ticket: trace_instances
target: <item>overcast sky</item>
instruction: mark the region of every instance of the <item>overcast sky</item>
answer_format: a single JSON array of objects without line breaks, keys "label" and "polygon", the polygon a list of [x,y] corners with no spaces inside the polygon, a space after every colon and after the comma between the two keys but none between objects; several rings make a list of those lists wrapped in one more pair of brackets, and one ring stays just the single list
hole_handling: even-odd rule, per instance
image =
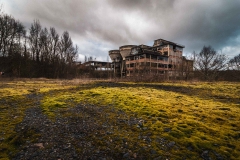
[{"label": "overcast sky", "polygon": [[22,22],[28,29],[34,19],[39,19],[43,27],[55,27],[60,35],[64,31],[68,31],[74,43],[78,45],[79,49],[80,59],[84,60],[82,55],[91,56],[99,60],[107,61],[108,50],[118,49],[122,45],[132,44],[137,45],[143,44],[152,45],[154,40],[160,38],[175,42],[184,45],[184,55],[189,54],[194,51],[199,52],[204,45],[211,45],[216,51],[224,53],[230,58],[240,53],[240,0],[0,0],[0,4],[2,4],[4,12],[11,15]]}]

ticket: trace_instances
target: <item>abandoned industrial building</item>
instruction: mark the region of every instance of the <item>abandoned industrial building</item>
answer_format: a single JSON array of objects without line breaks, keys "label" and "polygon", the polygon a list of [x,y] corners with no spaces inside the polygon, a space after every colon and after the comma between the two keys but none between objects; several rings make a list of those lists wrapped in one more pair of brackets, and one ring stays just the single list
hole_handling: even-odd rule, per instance
[{"label": "abandoned industrial building", "polygon": [[[141,45],[127,45],[121,46],[116,50],[110,50],[109,55],[112,61],[111,63],[107,62],[91,61],[85,63],[86,66],[90,66],[97,70],[111,70],[116,78],[117,77],[144,76],[142,75],[167,75],[168,77],[179,76],[180,74],[184,74],[193,70],[193,60],[187,60],[183,55],[183,49],[185,46],[169,41],[162,39],[158,39],[154,41],[153,46]],[[182,70],[185,68],[185,71]]]},{"label": "abandoned industrial building", "polygon": [[139,76],[144,73],[161,75],[168,74],[169,77],[178,75],[179,70],[182,69],[182,66],[188,64],[188,70],[193,71],[193,61],[187,59],[182,55],[184,46],[173,42],[162,39],[158,39],[154,41],[153,46],[141,45],[126,45],[119,47],[119,50],[110,50],[109,55],[112,61],[112,66],[115,75],[123,77],[126,76],[130,76],[135,75]]}]

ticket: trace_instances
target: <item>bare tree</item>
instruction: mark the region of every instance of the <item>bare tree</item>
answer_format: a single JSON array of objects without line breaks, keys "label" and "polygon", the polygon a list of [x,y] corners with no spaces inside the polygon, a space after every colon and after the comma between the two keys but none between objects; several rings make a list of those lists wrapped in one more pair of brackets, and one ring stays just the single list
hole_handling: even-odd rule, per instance
[{"label": "bare tree", "polygon": [[203,76],[204,80],[213,80],[218,76],[219,72],[220,71],[225,69],[226,67],[226,62],[227,60],[226,55],[217,53],[211,46],[204,46],[199,54],[194,53],[194,69],[200,73]]},{"label": "bare tree", "polygon": [[69,34],[66,30],[61,37],[61,39],[59,45],[60,53],[60,57],[62,62],[67,62],[67,59],[70,53],[71,48],[73,44],[70,36],[69,35]]},{"label": "bare tree", "polygon": [[61,67],[64,73],[64,74],[68,75],[69,71],[68,67],[67,69],[66,66],[67,64],[70,69],[72,65],[75,60],[76,60],[77,56],[78,49],[77,45],[75,48],[73,45],[73,43],[70,36],[69,35],[69,34],[66,30],[61,37],[61,39],[59,43],[60,59]]},{"label": "bare tree", "polygon": [[57,33],[55,28],[51,27],[50,30],[50,47],[51,55],[51,59],[53,63],[56,61],[57,61],[58,53],[58,49],[59,37],[58,33]]},{"label": "bare tree", "polygon": [[231,75],[235,78],[240,79],[240,54],[238,54],[238,55],[234,57],[231,59],[230,60],[228,64],[229,69],[232,74]]},{"label": "bare tree", "polygon": [[50,43],[49,34],[47,28],[45,28],[41,30],[39,40],[39,45],[41,49],[42,47],[40,54],[40,61],[42,62],[49,63],[50,57],[50,46],[49,48]]},{"label": "bare tree", "polygon": [[37,61],[38,63],[39,61],[39,57],[41,49],[41,46],[39,40],[40,39],[41,25],[39,21],[40,20],[34,20],[34,21],[30,28],[29,43],[32,55],[32,59]]},{"label": "bare tree", "polygon": [[4,14],[0,16],[0,48],[1,56],[3,56],[4,57],[9,55],[10,51],[11,51],[13,46],[17,43],[20,45],[21,39],[23,36],[25,32],[25,29],[23,25],[18,21],[17,21],[12,17],[8,15]]},{"label": "bare tree", "polygon": [[11,16],[3,13],[0,8],[0,67],[7,71],[11,72],[18,76],[20,75],[21,65],[21,57],[23,52],[23,48],[22,41],[26,33],[25,28],[20,22],[16,20]]},{"label": "bare tree", "polygon": [[240,71],[240,54],[236,56],[231,59],[230,58],[229,65],[229,69],[234,70]]},{"label": "bare tree", "polygon": [[50,62],[52,66],[53,70],[53,73],[51,73],[55,76],[53,77],[57,77],[58,75],[59,69],[58,65],[59,65],[60,58],[59,60],[59,35],[56,30],[55,28],[51,27],[50,30],[49,45],[50,49]]}]

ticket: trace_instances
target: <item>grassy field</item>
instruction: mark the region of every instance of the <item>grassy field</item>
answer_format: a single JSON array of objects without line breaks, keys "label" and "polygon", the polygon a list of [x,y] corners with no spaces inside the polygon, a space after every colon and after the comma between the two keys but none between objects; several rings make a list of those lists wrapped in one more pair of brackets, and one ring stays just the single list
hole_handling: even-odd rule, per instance
[{"label": "grassy field", "polygon": [[[56,114],[56,110],[66,110],[79,104],[90,104],[108,108],[104,111],[109,112],[108,116],[113,122],[119,115],[109,110],[113,109],[126,113],[125,119],[127,123],[133,117],[141,119],[141,123],[133,126],[126,125],[116,126],[113,134],[105,136],[108,138],[120,137],[128,140],[130,146],[138,143],[138,145],[146,148],[150,147],[159,155],[167,155],[173,159],[200,159],[207,155],[208,158],[217,159],[240,159],[240,83],[221,82],[215,83],[191,82],[193,83],[180,82],[170,83],[148,83],[110,82],[106,81],[102,82],[64,81],[43,80],[29,81],[20,80],[18,81],[0,81],[0,147],[0,159],[8,158],[17,153],[18,149],[15,139],[17,134],[14,130],[15,126],[23,120],[27,108],[31,107],[35,104],[34,100],[30,100],[27,95],[36,94],[41,94],[42,97],[40,105],[44,114],[54,121]],[[169,145],[167,151],[164,147],[159,145],[159,141],[162,137],[167,140]],[[144,141],[139,141],[139,134],[144,135],[150,135],[151,142]],[[21,145],[24,145],[25,141],[34,141],[35,137],[31,136],[22,140]],[[65,112],[64,116],[72,116]],[[104,144],[99,141],[98,145]],[[135,151],[131,151],[134,155]],[[101,118],[98,122],[101,123]]]}]

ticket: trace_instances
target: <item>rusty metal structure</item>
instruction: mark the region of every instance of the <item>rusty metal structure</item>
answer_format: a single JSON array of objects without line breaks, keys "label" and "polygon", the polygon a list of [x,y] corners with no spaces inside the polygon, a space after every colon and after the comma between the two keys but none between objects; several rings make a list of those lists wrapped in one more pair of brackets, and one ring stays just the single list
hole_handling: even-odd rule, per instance
[{"label": "rusty metal structure", "polygon": [[114,75],[123,77],[127,76],[140,75],[143,73],[152,74],[157,74],[168,75],[168,77],[174,76],[178,76],[178,71],[182,64],[185,64],[188,60],[182,56],[184,46],[173,42],[162,39],[158,39],[154,41],[153,46],[141,45],[128,45],[120,46],[118,50],[113,50],[109,51],[109,55],[112,61],[112,66],[114,71]]}]

